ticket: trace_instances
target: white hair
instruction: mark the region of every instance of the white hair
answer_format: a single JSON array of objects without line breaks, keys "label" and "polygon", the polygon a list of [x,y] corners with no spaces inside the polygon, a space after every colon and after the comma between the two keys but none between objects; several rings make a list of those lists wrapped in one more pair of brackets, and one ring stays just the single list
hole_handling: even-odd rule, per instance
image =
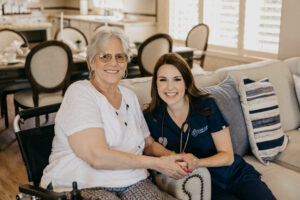
[{"label": "white hair", "polygon": [[100,27],[92,38],[87,48],[87,60],[89,71],[91,71],[91,65],[92,61],[99,51],[104,50],[107,46],[110,39],[110,38],[114,37],[120,39],[123,49],[128,58],[128,61],[130,61],[130,57],[131,55],[130,51],[129,40],[127,36],[125,34],[121,28],[116,27],[102,26],[104,27]]}]

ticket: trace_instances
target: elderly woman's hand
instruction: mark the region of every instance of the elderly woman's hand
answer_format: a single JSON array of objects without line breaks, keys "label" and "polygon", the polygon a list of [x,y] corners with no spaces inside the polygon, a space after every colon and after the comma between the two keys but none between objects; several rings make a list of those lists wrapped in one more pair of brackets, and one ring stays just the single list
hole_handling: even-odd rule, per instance
[{"label": "elderly woman's hand", "polygon": [[186,166],[186,163],[183,162],[183,155],[176,154],[178,155],[163,156],[159,158],[159,163],[160,161],[157,171],[158,171],[166,175],[167,176],[177,179],[180,179],[188,175],[189,174],[182,169]]}]

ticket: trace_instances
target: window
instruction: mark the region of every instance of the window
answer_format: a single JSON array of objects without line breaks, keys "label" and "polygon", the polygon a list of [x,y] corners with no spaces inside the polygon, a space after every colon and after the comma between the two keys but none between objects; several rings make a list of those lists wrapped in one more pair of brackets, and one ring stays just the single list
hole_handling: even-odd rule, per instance
[{"label": "window", "polygon": [[247,55],[268,57],[273,58],[277,56],[279,42],[280,24],[282,0],[185,0],[170,0],[170,24],[169,29],[170,34],[174,39],[185,40],[187,34],[192,27],[202,21],[208,25],[210,29],[209,42],[209,49],[219,50],[223,50],[241,55]]},{"label": "window", "polygon": [[259,56],[262,55],[273,55],[278,53],[281,10],[282,0],[203,0],[203,22],[209,25],[210,29],[209,44],[214,46],[216,49],[224,47],[229,47],[225,50],[236,52],[240,54],[247,54]]},{"label": "window", "polygon": [[169,25],[170,35],[171,35],[173,39],[184,40],[186,39],[187,35],[191,28],[199,23],[199,0],[170,0],[170,16],[169,21],[170,21]]},{"label": "window", "polygon": [[249,1],[246,1],[245,27],[244,41],[244,48],[248,50],[259,51],[267,52],[277,54],[278,50],[279,38],[280,29],[281,7],[281,0],[253,0]]},{"label": "window", "polygon": [[226,46],[227,47],[237,48],[238,47],[239,15],[239,0],[204,0],[204,14],[203,19],[204,23],[208,24],[210,31],[209,40],[209,44]]}]

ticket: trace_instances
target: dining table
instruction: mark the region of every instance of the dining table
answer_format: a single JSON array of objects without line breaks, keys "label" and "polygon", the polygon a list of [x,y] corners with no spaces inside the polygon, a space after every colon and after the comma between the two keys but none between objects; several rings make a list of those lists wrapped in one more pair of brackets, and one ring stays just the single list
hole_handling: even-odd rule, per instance
[{"label": "dining table", "polygon": [[[0,83],[3,82],[14,80],[22,79],[26,79],[25,68],[25,63],[26,57],[22,56],[17,56],[16,60],[13,62],[1,62],[0,60]],[[87,64],[85,59],[85,55],[75,54],[73,54],[73,61],[71,77],[72,76],[79,74],[83,72],[88,72]]]},{"label": "dining table", "polygon": [[[26,57],[22,56],[18,56],[15,62],[9,63],[5,63],[0,61],[0,83],[3,82],[14,80],[22,79],[26,79],[25,68],[25,61]],[[70,76],[75,76],[84,72],[88,72],[88,69],[85,57],[86,57],[86,53],[85,52],[81,52],[79,53],[74,53],[73,56],[72,75]],[[191,68],[192,68],[193,64],[193,53],[194,49],[189,47],[179,46],[174,46],[171,52],[175,52],[181,55],[188,63]],[[130,63],[128,63],[128,68],[138,65],[137,60],[137,55],[135,54],[134,53]]]}]

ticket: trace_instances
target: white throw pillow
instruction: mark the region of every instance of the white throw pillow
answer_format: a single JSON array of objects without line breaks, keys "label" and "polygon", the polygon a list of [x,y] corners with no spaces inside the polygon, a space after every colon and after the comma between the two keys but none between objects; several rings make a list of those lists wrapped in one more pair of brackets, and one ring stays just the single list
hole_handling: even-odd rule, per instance
[{"label": "white throw pillow", "polygon": [[240,83],[240,88],[239,86],[241,102],[248,131],[248,135],[251,148],[252,152],[261,163],[266,164],[270,161],[274,159],[276,155],[281,152],[286,148],[288,141],[287,137],[282,130],[281,125],[280,118],[280,114],[278,104],[277,96],[272,85],[267,78],[257,81],[252,80],[246,77],[244,77]]}]

